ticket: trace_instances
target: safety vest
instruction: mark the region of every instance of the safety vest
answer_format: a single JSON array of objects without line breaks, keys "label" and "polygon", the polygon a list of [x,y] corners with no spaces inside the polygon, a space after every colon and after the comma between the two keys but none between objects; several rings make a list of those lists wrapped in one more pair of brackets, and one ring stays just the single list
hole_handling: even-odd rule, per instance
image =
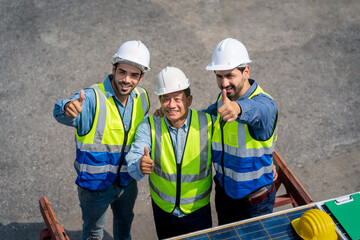
[{"label": "safety vest", "polygon": [[164,117],[154,116],[149,117],[149,121],[151,129],[152,146],[151,151],[151,157],[154,161],[154,171],[150,174],[149,181],[150,192],[153,200],[160,208],[166,212],[171,213],[178,206],[184,214],[189,214],[209,204],[212,182],[211,149],[212,122],[210,115],[202,112],[191,110],[191,119],[181,163],[177,163],[171,137],[165,122]]},{"label": "safety vest", "polygon": [[137,95],[133,100],[131,124],[128,132],[126,132],[123,122],[113,97],[106,98],[104,84],[102,83],[91,86],[95,93],[96,97],[96,110],[92,127],[90,131],[81,137],[76,131],[76,158],[74,165],[78,175],[76,183],[80,186],[90,190],[101,190],[105,189],[114,183],[120,173],[120,186],[127,186],[133,180],[127,171],[127,164],[124,160],[127,153],[134,138],[137,127],[144,118],[149,109],[149,99],[146,90],[137,86],[134,90]]},{"label": "safety vest", "polygon": [[[213,162],[216,173],[216,177],[220,185],[224,188],[227,195],[235,199],[239,199],[264,186],[273,182],[273,164],[272,155],[275,148],[275,144],[277,137],[277,120],[275,121],[273,133],[269,139],[262,141],[254,139],[250,132],[247,124],[243,124],[236,121],[229,123],[223,121],[218,113],[217,119],[214,125],[214,131],[212,140],[213,158]],[[259,84],[256,89],[251,95],[249,99],[261,93],[271,97],[263,91]],[[217,103],[218,110],[222,104],[221,94]]]}]

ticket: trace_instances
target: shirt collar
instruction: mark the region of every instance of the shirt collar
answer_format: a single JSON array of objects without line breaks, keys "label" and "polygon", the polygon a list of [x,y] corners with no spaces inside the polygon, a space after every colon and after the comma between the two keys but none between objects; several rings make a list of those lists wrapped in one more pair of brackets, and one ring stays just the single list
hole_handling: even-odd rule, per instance
[{"label": "shirt collar", "polygon": [[257,82],[256,84],[255,80],[251,79],[249,79],[250,85],[251,85],[249,89],[239,98],[237,99],[242,100],[240,99],[245,99],[249,98],[251,94],[255,91],[257,87]]},{"label": "shirt collar", "polygon": [[[117,99],[117,98],[113,89],[111,82],[113,78],[113,74],[109,74],[105,80],[103,84],[104,84],[104,86],[106,98],[109,98],[113,96]],[[130,92],[129,99],[133,99],[133,98],[137,97],[137,94],[135,90],[133,90]]]}]

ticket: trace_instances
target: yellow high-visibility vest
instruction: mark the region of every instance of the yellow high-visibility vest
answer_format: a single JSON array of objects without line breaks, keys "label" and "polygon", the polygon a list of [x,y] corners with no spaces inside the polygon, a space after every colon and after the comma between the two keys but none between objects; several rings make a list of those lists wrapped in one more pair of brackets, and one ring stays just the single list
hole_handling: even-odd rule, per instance
[{"label": "yellow high-visibility vest", "polygon": [[149,99],[147,93],[143,88],[135,87],[136,96],[133,100],[133,106],[130,130],[126,133],[123,122],[113,97],[106,98],[104,83],[92,85],[96,96],[96,109],[93,124],[91,129],[87,134],[80,136],[76,131],[76,140],[77,154],[74,166],[78,174],[76,183],[80,186],[90,190],[101,190],[105,189],[114,183],[119,172],[120,174],[120,185],[126,186],[133,180],[129,174],[128,175],[126,161],[122,161],[123,162],[119,169],[119,165],[129,150],[134,138],[137,127],[144,118],[149,109]]},{"label": "yellow high-visibility vest", "polygon": [[152,116],[149,119],[151,130],[152,144],[151,157],[154,161],[154,170],[150,175],[150,191],[153,201],[163,210],[169,213],[173,211],[175,207],[179,207],[183,213],[188,214],[193,212],[209,204],[212,182],[211,151],[212,122],[210,115],[202,112],[191,110],[191,119],[181,163],[177,164],[174,150],[169,132],[165,122],[164,117]]},{"label": "yellow high-visibility vest", "polygon": [[[213,158],[213,162],[219,184],[224,188],[227,195],[235,199],[239,199],[249,194],[253,191],[265,185],[272,183],[273,179],[272,171],[273,167],[272,155],[275,148],[275,144],[277,136],[277,131],[276,122],[272,134],[270,138],[264,141],[257,140],[252,137],[247,124],[243,124],[236,121],[229,123],[222,122],[219,113],[214,124],[214,131],[212,140]],[[249,99],[261,93],[271,97],[263,91],[259,84],[255,90],[249,97]],[[221,94],[218,101],[218,108],[222,105]]]}]

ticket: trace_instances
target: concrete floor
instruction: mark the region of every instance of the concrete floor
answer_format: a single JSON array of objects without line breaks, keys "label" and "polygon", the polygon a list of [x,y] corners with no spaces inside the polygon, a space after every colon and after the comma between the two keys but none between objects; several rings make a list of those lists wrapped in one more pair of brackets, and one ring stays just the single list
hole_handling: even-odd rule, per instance
[{"label": "concrete floor", "polygon": [[[245,44],[253,61],[251,65],[251,75],[275,100],[279,109],[279,133],[277,150],[315,201],[328,199],[360,191],[359,169],[360,165],[360,116],[359,105],[360,79],[359,75],[360,55],[360,3],[356,0],[339,1],[331,0],[306,1],[302,0],[280,1],[253,0],[237,1],[200,0],[192,1],[138,0],[71,1],[57,0],[0,0],[0,157],[0,235],[2,239],[39,239],[39,233],[45,226],[39,210],[38,201],[43,195],[48,198],[59,221],[63,225],[71,239],[79,239],[81,234],[81,217],[74,180],[76,174],[72,166],[75,156],[74,129],[60,125],[51,117],[55,102],[95,83],[102,82],[111,70],[111,58],[123,41],[138,39],[145,43],[151,54],[150,70],[140,85],[150,91],[151,112],[160,106],[153,91],[156,76],[161,69],[168,65],[175,66],[183,70],[192,83],[191,89],[194,97],[192,108],[201,109],[215,102],[218,91],[213,73],[205,70],[214,47],[221,40],[227,37],[237,38]],[[139,182],[139,194],[135,209],[136,214],[132,231],[133,239],[156,239],[151,210],[147,179]],[[112,239],[111,213],[109,213],[104,239]]]}]

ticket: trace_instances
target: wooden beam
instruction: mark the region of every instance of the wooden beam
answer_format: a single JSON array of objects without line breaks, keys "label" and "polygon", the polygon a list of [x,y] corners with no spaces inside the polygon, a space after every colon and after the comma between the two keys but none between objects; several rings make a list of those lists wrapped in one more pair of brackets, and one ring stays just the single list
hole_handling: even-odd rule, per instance
[{"label": "wooden beam", "polygon": [[[278,167],[278,180],[277,178],[278,183],[276,183],[277,189],[279,188],[280,184],[284,185],[287,194],[292,200],[292,204],[294,207],[308,204],[314,202],[310,196],[300,182],[295,176],[289,168],[285,162],[275,150],[273,154],[273,158],[275,162]],[[283,196],[279,196],[279,198],[277,201],[277,206],[281,206],[281,203],[286,203]]]},{"label": "wooden beam", "polygon": [[70,240],[68,236],[66,234],[64,229],[59,223],[57,220],[48,200],[46,197],[42,197],[39,201],[40,209],[42,216],[47,227],[47,229],[42,230],[40,233],[40,240],[45,240],[49,239],[54,240]]}]

